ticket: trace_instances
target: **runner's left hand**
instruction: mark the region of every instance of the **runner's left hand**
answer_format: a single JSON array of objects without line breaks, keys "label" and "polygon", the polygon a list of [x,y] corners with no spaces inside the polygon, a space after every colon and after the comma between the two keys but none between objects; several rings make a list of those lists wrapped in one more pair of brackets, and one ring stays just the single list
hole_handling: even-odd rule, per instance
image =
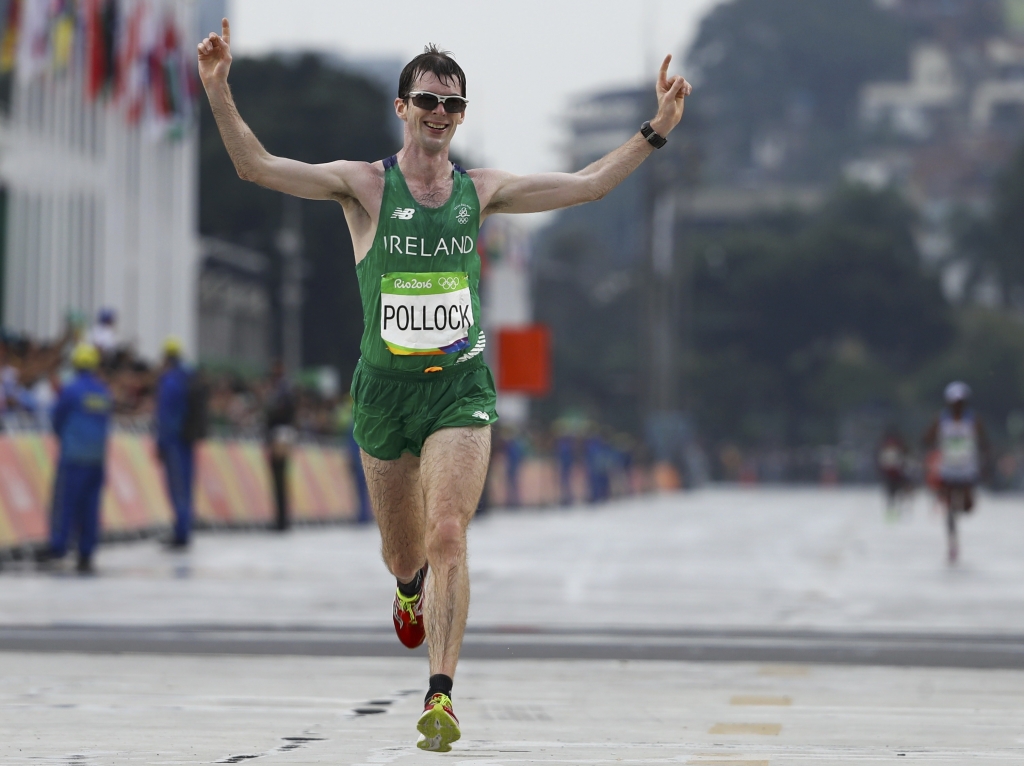
[{"label": "runner's left hand", "polygon": [[657,116],[651,120],[651,126],[659,135],[666,137],[680,121],[683,115],[685,98],[692,93],[692,86],[681,76],[668,77],[668,68],[673,56],[667,55],[661,66],[656,87],[659,107]]}]

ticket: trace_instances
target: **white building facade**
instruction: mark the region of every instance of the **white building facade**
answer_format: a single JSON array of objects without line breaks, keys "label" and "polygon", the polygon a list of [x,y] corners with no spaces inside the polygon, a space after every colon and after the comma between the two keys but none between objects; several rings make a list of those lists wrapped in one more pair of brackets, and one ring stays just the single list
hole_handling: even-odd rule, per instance
[{"label": "white building facade", "polygon": [[[80,38],[61,68],[50,64],[58,55],[55,51],[38,67],[25,56],[18,57],[9,115],[0,131],[0,178],[8,198],[3,305],[4,329],[40,338],[59,336],[70,311],[92,319],[101,307],[117,311],[119,337],[147,358],[156,358],[166,336],[179,336],[189,353],[195,349],[197,285],[198,130],[193,106],[168,112],[169,94],[153,97],[152,88],[167,87],[175,76],[188,104],[193,101],[185,67],[193,64],[197,3],[180,0],[108,0],[117,5],[118,31],[114,49],[121,70],[100,95],[90,96],[89,41]],[[163,56],[166,81],[151,66],[155,49]],[[76,20],[82,38],[88,37],[85,21]],[[22,47],[34,30],[22,28]],[[172,46],[170,29],[177,32],[177,46]]]}]

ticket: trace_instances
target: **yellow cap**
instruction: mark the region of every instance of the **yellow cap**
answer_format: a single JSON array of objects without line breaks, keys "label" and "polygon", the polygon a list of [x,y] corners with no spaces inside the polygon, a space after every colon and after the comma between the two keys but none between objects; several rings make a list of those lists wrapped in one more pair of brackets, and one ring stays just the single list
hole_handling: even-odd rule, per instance
[{"label": "yellow cap", "polygon": [[167,356],[180,356],[182,352],[182,344],[180,339],[176,336],[169,336],[164,340],[163,353]]},{"label": "yellow cap", "polygon": [[81,370],[92,370],[97,368],[100,362],[100,356],[99,352],[95,346],[89,343],[82,342],[76,345],[71,356],[71,360],[74,367]]}]

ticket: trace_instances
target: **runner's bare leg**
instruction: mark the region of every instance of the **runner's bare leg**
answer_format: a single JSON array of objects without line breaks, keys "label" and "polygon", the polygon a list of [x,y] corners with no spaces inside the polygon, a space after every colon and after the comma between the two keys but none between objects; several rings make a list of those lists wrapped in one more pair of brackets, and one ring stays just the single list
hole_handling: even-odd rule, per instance
[{"label": "runner's bare leg", "polygon": [[427,438],[421,451],[420,476],[425,502],[427,559],[430,565],[424,604],[424,618],[430,662],[430,675],[443,674],[454,678],[466,624],[469,602],[469,580],[466,550],[466,531],[478,504],[485,483],[490,456],[490,426],[441,429]]},{"label": "runner's bare leg", "polygon": [[382,556],[389,571],[402,582],[411,582],[426,561],[424,499],[420,478],[420,459],[406,452],[399,459],[390,461],[379,460],[361,451],[361,457],[372,507],[380,530]]}]

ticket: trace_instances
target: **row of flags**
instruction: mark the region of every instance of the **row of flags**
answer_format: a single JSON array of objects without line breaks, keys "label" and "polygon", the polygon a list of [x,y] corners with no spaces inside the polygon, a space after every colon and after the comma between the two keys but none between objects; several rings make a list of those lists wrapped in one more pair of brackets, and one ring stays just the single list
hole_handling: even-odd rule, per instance
[{"label": "row of flags", "polygon": [[0,73],[12,73],[24,83],[49,72],[56,76],[81,77],[85,96],[91,102],[101,101],[121,110],[129,126],[141,125],[153,137],[180,137],[193,116],[197,88],[194,59],[183,47],[188,42],[178,26],[171,3],[158,0],[0,0]]}]

